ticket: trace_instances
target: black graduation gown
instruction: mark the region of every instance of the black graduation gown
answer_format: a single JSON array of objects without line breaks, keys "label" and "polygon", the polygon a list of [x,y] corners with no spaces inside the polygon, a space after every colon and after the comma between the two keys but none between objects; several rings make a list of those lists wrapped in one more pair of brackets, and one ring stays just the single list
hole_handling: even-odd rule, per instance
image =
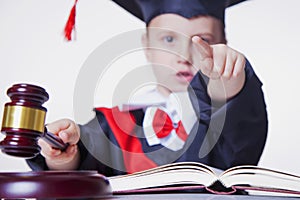
[{"label": "black graduation gown", "polygon": [[[190,133],[188,138],[183,148],[175,152],[160,145],[149,146],[144,136],[142,125],[144,114],[142,109],[130,111],[130,113],[125,113],[119,112],[117,108],[110,109],[104,108],[95,109],[96,116],[88,123],[84,125],[80,125],[81,135],[81,139],[78,145],[81,156],[79,170],[97,170],[98,172],[107,176],[129,173],[145,169],[172,162],[189,161],[200,162],[221,169],[226,169],[235,166],[245,164],[256,165],[260,158],[266,141],[268,125],[266,106],[262,89],[262,84],[254,72],[249,62],[247,60],[245,69],[246,73],[246,81],[244,86],[240,92],[234,97],[230,99],[224,104],[213,103],[207,93],[207,77],[199,73],[194,77],[189,88],[190,97],[198,119]],[[26,161],[33,170],[48,170],[44,159],[40,154],[36,157]],[[118,120],[111,122],[111,117]]]}]

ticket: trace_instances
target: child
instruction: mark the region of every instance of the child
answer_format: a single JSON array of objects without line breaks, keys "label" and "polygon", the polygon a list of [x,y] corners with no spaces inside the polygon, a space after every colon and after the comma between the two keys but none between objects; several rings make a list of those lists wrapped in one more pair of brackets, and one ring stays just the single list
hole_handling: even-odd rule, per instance
[{"label": "child", "polygon": [[[122,111],[119,107],[95,109],[96,114],[95,118],[85,125],[78,125],[67,118],[47,125],[48,130],[60,136],[64,142],[71,144],[65,152],[52,148],[42,140],[38,141],[42,149],[41,155],[27,161],[31,168],[35,170],[55,169],[68,170],[72,169],[89,170],[95,170],[107,176],[135,172],[171,162],[190,161],[200,162],[218,168],[223,169],[242,164],[257,164],[265,144],[267,133],[267,116],[263,93],[261,89],[262,85],[249,63],[242,54],[227,46],[224,28],[224,9],[231,5],[219,0],[163,0],[159,1],[149,0],[123,1],[114,1],[144,21],[147,26],[147,33],[142,37],[146,58],[150,62],[157,80],[157,88],[141,99],[155,99],[155,101],[143,103],[143,107]],[[141,101],[138,97],[136,102]]]}]

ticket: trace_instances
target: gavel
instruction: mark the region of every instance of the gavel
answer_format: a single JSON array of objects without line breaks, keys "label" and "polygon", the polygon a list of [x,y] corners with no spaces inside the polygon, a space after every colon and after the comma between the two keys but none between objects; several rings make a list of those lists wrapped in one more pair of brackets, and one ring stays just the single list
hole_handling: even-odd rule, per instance
[{"label": "gavel", "polygon": [[45,120],[47,109],[41,105],[48,100],[49,96],[45,89],[35,85],[21,83],[23,84],[15,84],[7,90],[7,94],[12,101],[5,104],[3,115],[1,132],[6,135],[3,141],[0,142],[0,148],[3,153],[13,156],[25,158],[30,158],[35,157],[42,150],[38,144],[39,137],[43,139],[53,147],[63,151],[67,148],[68,144],[65,144],[59,137],[52,133],[47,131],[45,124]]},{"label": "gavel", "polygon": [[[9,155],[25,158],[30,158],[34,157],[39,153],[41,149],[38,144],[38,139],[42,138],[54,148],[60,149],[63,151],[67,148],[68,144],[66,144],[57,136],[52,133],[48,132],[45,126],[45,120],[47,109],[41,105],[49,99],[48,93],[41,87],[30,84],[15,84],[7,90],[7,94],[12,101],[5,104],[3,116],[1,132],[7,136],[0,143],[0,149],[5,153]],[[35,172],[0,172],[0,198],[9,199],[32,198],[37,199],[75,199],[82,198],[87,199],[98,197],[111,197],[112,190],[107,178],[95,171],[37,171]]]}]

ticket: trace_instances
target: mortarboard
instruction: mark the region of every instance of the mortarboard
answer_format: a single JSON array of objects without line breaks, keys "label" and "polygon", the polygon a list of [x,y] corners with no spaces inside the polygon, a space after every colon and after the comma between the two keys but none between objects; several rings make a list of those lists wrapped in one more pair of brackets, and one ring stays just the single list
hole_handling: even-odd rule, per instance
[{"label": "mortarboard", "polygon": [[[135,16],[143,21],[147,24],[155,17],[161,14],[172,13],[177,14],[186,18],[190,18],[201,15],[208,15],[213,16],[220,20],[224,23],[224,17],[226,8],[242,2],[246,0],[111,0]],[[68,20],[65,27],[65,37],[67,40],[71,40],[71,34],[74,28],[75,22],[76,8],[76,4],[78,0],[75,0],[75,3],[72,9]]]},{"label": "mortarboard", "polygon": [[190,18],[201,15],[208,15],[213,16],[220,20],[224,23],[224,14],[226,8],[242,2],[246,0],[112,0],[117,4],[135,16],[143,21],[147,24],[155,17],[161,14],[172,13],[177,14],[186,18]]}]

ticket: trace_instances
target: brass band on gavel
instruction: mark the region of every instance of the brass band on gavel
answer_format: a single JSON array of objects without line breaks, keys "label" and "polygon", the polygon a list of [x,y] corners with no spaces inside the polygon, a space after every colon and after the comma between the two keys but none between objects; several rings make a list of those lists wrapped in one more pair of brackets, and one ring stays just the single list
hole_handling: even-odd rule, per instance
[{"label": "brass band on gavel", "polygon": [[2,124],[2,129],[9,128],[24,129],[36,131],[42,133],[44,132],[45,119],[46,115],[46,111],[44,110],[28,107],[17,105],[6,105],[4,109]]}]

